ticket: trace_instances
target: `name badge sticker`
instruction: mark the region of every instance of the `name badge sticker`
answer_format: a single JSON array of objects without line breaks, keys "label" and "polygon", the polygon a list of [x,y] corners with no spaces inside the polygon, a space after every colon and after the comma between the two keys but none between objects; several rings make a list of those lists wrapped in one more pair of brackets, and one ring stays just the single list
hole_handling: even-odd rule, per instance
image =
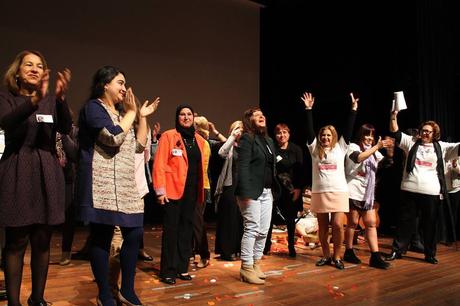
[{"label": "name badge sticker", "polygon": [[51,115],[40,114],[36,114],[36,121],[39,122],[47,123],[51,123],[55,122],[53,120],[53,116]]},{"label": "name badge sticker", "polygon": [[179,157],[183,155],[183,153],[181,149],[172,149],[172,154],[173,156],[177,156]]}]

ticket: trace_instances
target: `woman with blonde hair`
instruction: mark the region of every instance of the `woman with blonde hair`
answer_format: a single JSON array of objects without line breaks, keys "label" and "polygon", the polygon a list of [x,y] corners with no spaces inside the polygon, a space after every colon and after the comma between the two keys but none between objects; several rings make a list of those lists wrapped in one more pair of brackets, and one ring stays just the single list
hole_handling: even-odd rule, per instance
[{"label": "woman with blonde hair", "polygon": [[[314,133],[312,110],[315,99],[311,93],[306,92],[301,98],[305,105],[306,110],[307,132],[308,141],[307,146],[310,152],[312,159],[312,187],[311,210],[317,214],[319,229],[319,237],[323,253],[323,257],[315,263],[318,266],[323,266],[327,264],[332,264],[338,269],[345,269],[340,255],[343,242],[343,225],[344,213],[349,211],[348,202],[348,189],[345,174],[344,163],[350,140],[358,106],[358,99],[351,93],[352,108],[348,120],[343,136],[339,140],[336,129],[332,125],[328,125],[320,129],[317,138]],[[329,223],[332,223],[333,253],[331,257],[328,240]]]},{"label": "woman with blonde hair", "polygon": [[197,265],[198,268],[203,268],[209,265],[210,259],[210,254],[208,245],[206,225],[205,223],[204,216],[206,205],[210,200],[210,191],[209,166],[209,161],[211,153],[209,134],[209,123],[205,116],[196,116],[194,119],[194,124],[196,132],[206,140],[202,157],[205,161],[204,178],[204,187],[205,195],[203,203],[198,203],[195,207],[195,213],[193,225],[193,233],[192,246],[193,258],[196,254],[200,254],[200,260]]},{"label": "woman with blonde hair", "polygon": [[239,120],[232,123],[229,130],[229,135],[226,141],[219,150],[218,155],[225,160],[217,182],[215,194],[215,200],[217,213],[216,230],[215,253],[220,255],[220,259],[230,261],[236,260],[236,256],[240,252],[243,229],[241,213],[237,204],[237,200],[234,194],[237,180],[237,168],[238,154],[236,149],[243,129],[242,121]]}]

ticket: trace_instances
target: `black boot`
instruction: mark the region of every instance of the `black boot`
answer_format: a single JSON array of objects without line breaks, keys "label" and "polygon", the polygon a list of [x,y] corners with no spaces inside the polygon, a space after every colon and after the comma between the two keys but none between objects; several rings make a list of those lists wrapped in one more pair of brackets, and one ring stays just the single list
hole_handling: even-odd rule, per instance
[{"label": "black boot", "polygon": [[433,256],[429,256],[425,255],[425,259],[424,260],[429,263],[434,264],[438,264],[438,260]]},{"label": "black boot", "polygon": [[356,256],[353,249],[346,249],[344,255],[343,260],[350,263],[357,264],[361,264],[361,260]]},{"label": "black boot", "polygon": [[388,269],[390,266],[390,264],[384,261],[381,257],[380,252],[372,252],[371,255],[369,263],[369,266],[380,269]]},{"label": "black boot", "polygon": [[290,245],[288,248],[289,252],[289,257],[294,258],[296,257],[296,252],[295,247]]},{"label": "black boot", "polygon": [[31,297],[29,297],[27,301],[28,306],[46,306],[50,304],[44,300],[38,301],[33,301]]},{"label": "black boot", "polygon": [[402,257],[401,252],[394,250],[389,254],[386,254],[384,255],[384,259],[387,261],[392,261],[396,259],[401,259]]}]

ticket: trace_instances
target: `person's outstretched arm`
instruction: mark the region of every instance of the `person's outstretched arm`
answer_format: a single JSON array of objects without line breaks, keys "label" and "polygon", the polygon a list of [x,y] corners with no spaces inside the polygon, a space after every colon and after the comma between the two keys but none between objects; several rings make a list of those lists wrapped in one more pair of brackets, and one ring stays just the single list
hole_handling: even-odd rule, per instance
[{"label": "person's outstretched arm", "polygon": [[315,135],[313,127],[313,121],[312,110],[314,103],[315,98],[314,97],[311,93],[307,92],[305,92],[301,98],[305,106],[306,112],[306,126],[307,144],[312,144],[315,138]]},{"label": "person's outstretched arm", "polygon": [[353,94],[354,93],[350,93],[351,101],[351,110],[349,115],[347,121],[343,134],[343,137],[346,143],[349,144],[351,140],[355,121],[356,119],[359,98],[355,98]]}]

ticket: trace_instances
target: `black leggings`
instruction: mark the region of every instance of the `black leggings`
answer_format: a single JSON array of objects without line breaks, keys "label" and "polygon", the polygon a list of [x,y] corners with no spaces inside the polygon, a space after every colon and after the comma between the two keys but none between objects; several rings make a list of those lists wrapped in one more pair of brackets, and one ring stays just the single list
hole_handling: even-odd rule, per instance
[{"label": "black leggings", "polygon": [[[99,297],[102,302],[113,298],[108,278],[109,272],[109,258],[110,250],[114,229],[114,225],[97,224],[91,223],[91,267],[97,283],[99,291]],[[143,235],[143,227],[121,227],[123,242],[120,254],[120,261],[122,277],[121,287],[120,289],[124,297],[132,301],[136,299],[134,289],[134,281],[137,258],[140,241]]]},{"label": "black leggings", "polygon": [[73,240],[74,240],[75,222],[75,210],[73,198],[73,191],[74,185],[70,183],[66,183],[66,198],[65,221],[63,225],[62,232],[62,246],[61,248],[62,252],[71,252]]},{"label": "black leggings", "polygon": [[20,291],[24,260],[24,256],[29,240],[31,245],[31,262],[32,288],[31,299],[38,302],[43,300],[47,277],[49,261],[50,239],[51,239],[52,229],[49,225],[37,224],[33,225],[18,227],[5,227],[5,236],[6,240],[4,257],[5,267],[4,271],[8,302],[8,305],[13,306],[20,305]]},{"label": "black leggings", "polygon": [[210,255],[207,237],[207,233],[206,224],[204,218],[204,214],[206,206],[206,201],[202,204],[196,204],[195,207],[193,226],[192,251],[192,255],[199,254],[201,259],[210,259]]}]

